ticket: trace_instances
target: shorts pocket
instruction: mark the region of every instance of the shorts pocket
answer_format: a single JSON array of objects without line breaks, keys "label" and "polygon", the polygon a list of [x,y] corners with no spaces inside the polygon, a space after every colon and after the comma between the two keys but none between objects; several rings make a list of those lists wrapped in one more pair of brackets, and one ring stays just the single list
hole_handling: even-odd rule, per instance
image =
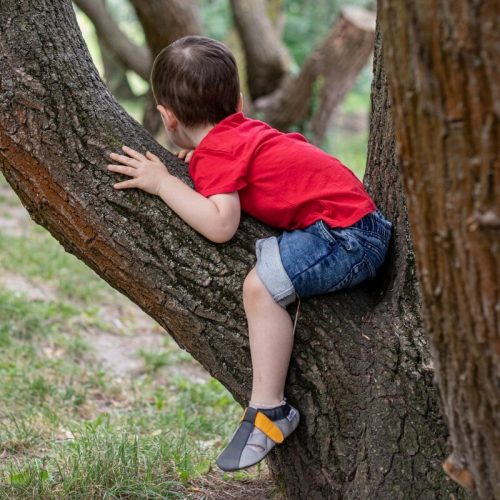
[{"label": "shorts pocket", "polygon": [[345,278],[332,288],[328,292],[338,291],[347,288],[352,287],[371,277],[375,275],[374,272],[372,275],[372,267],[370,263],[364,258],[363,260],[351,268],[351,269]]},{"label": "shorts pocket", "polygon": [[348,228],[344,229],[333,229],[329,228],[327,224],[323,220],[319,220],[319,228],[321,233],[326,240],[332,243],[340,244],[345,250],[349,252],[358,250],[359,244],[356,237],[351,234]]}]

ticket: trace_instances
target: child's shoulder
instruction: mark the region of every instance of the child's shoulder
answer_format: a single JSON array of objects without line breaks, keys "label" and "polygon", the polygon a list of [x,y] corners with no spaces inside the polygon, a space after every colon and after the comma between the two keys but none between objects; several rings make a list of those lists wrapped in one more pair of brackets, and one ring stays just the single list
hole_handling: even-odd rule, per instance
[{"label": "child's shoulder", "polygon": [[215,125],[200,143],[197,149],[206,152],[206,154],[223,152],[240,154],[244,151],[249,151],[258,147],[260,143],[270,137],[282,133],[277,131],[264,122],[256,119],[246,117],[242,112],[230,115]]}]

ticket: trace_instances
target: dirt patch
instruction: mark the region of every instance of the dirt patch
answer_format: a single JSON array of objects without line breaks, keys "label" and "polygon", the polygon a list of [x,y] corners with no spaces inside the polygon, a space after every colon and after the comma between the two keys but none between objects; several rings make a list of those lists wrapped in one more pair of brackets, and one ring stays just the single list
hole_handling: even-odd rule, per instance
[{"label": "dirt patch", "polygon": [[[102,331],[98,329],[91,329],[84,337],[86,341],[95,351],[96,359],[110,372],[118,377],[132,376],[145,371],[144,358],[138,353],[141,351],[159,353],[174,350],[178,348],[159,324],[152,319],[137,306],[121,296],[117,295],[117,301],[112,304],[103,304],[97,314],[99,321],[112,327],[112,331]],[[203,382],[209,379],[209,374],[194,359],[187,362],[179,362],[174,365],[162,368],[170,375],[178,374],[193,382]]]},{"label": "dirt patch", "polygon": [[10,292],[25,294],[29,300],[34,300],[52,301],[57,299],[56,293],[51,286],[36,284],[33,282],[20,275],[4,271],[0,279],[0,287]]},{"label": "dirt patch", "polygon": [[9,186],[0,184],[0,231],[9,236],[13,236],[17,237],[22,236],[29,231],[29,227],[32,223],[29,214],[25,208],[24,208],[14,192]]},{"label": "dirt patch", "polygon": [[246,478],[239,479],[227,478],[228,474],[224,474],[217,470],[213,470],[206,474],[193,480],[187,489],[189,493],[188,498],[194,500],[239,500],[243,499],[264,500],[285,500],[285,496],[279,492],[276,485],[273,481],[266,465],[262,463],[260,471],[255,474],[255,477],[250,476]]},{"label": "dirt patch", "polygon": [[[140,356],[140,351],[151,352],[162,352],[165,348],[164,344],[165,338],[163,333],[152,333],[142,332],[132,336],[122,336],[96,330],[83,336],[85,340],[94,350],[97,361],[101,363],[106,370],[115,376],[123,378],[132,376],[145,372],[144,358]],[[209,379],[209,374],[193,360],[187,363],[182,362],[162,368],[169,375],[179,375],[193,382],[201,383]]]}]

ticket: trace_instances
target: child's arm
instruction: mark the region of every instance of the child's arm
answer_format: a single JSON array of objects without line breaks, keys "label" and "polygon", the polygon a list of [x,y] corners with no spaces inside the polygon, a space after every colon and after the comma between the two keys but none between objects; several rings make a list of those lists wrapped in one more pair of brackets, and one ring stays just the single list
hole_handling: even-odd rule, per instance
[{"label": "child's arm", "polygon": [[117,189],[138,188],[151,194],[160,196],[166,204],[194,229],[210,240],[219,243],[229,241],[236,231],[239,224],[241,211],[239,197],[237,192],[213,195],[207,198],[194,190],[177,178],[171,175],[158,157],[149,152],[145,156],[130,148],[124,146],[122,150],[130,156],[119,155],[111,153],[111,159],[119,162],[123,165],[108,165],[108,170],[126,175],[133,178],[113,185]]}]

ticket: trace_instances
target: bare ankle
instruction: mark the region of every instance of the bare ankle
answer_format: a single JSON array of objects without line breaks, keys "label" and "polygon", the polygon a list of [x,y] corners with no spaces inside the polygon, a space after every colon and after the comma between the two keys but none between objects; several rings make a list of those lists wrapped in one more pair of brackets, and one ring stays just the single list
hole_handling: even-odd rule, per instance
[{"label": "bare ankle", "polygon": [[250,399],[249,406],[250,406],[254,408],[263,409],[271,409],[286,404],[286,399],[284,398],[281,400],[266,400],[266,402],[262,402],[251,400]]}]

